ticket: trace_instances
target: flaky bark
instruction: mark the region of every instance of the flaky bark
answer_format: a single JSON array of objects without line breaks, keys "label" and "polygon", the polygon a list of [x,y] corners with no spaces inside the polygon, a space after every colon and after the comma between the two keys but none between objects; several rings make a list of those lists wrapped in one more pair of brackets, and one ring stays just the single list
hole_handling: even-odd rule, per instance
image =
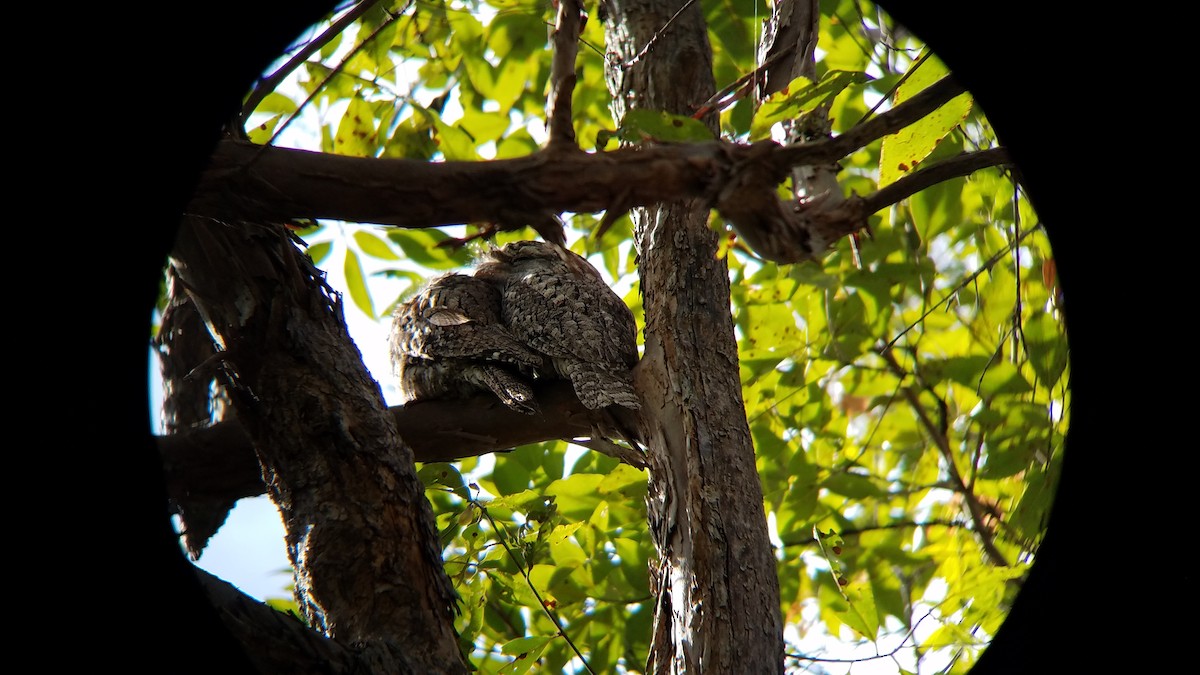
[{"label": "flaky bark", "polygon": [[443,569],[432,512],[414,468],[412,451],[400,439],[380,393],[346,330],[338,299],[283,227],[243,222],[233,225],[187,216],[182,223],[171,261],[222,350],[215,366],[227,388],[241,424],[253,441],[272,500],[280,508],[285,525],[288,555],[295,571],[296,599],[310,625],[343,644],[371,643],[420,673],[462,673],[467,670],[453,627],[455,593]]},{"label": "flaky bark", "polygon": [[[660,556],[652,571],[652,590],[657,597],[648,673],[774,673],[783,671],[783,642],[778,580],[763,507],[763,499],[741,393],[736,342],[731,316],[728,266],[717,255],[717,236],[707,225],[709,210],[703,200],[689,200],[633,212],[646,317],[645,355],[637,370],[651,470],[647,500],[651,531]],[[677,0],[611,0],[605,4],[607,44],[616,57],[607,74],[617,119],[634,107],[690,114],[714,93],[710,47],[700,6]]]}]

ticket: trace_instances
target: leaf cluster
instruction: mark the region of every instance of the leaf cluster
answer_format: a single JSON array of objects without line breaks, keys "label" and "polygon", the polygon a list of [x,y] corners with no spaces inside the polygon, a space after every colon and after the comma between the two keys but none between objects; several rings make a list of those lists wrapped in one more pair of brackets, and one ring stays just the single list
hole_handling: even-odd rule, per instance
[{"label": "leaf cluster", "polygon": [[[818,668],[822,653],[871,657],[900,639],[909,671],[965,672],[998,628],[1036,555],[1057,483],[1070,413],[1069,352],[1049,241],[1012,176],[994,168],[937,185],[871,217],[871,237],[836,249],[819,263],[779,267],[727,246],[743,391],[768,516],[777,537],[782,610],[794,666]],[[488,673],[639,670],[646,661],[652,616],[646,569],[654,557],[646,522],[644,474],[596,453],[555,441],[450,464],[425,464],[420,472],[436,515],[447,568],[462,599],[458,628],[475,668]],[[528,155],[544,138],[551,4],[527,0],[425,1],[380,7],[326,45],[258,108],[248,134],[265,143],[295,114],[314,132],[313,150],[362,156],[468,160]],[[774,124],[828,103],[836,132],[914,93],[946,71],[925,47],[865,1],[823,0],[817,81],[799,80],[758,107],[748,95],[722,108],[721,135],[746,141],[768,136]],[[341,268],[353,305],[372,318],[387,320],[386,309],[434,274],[468,265],[471,251],[446,245],[452,234],[437,230],[382,230],[322,222],[299,232],[315,262]],[[913,126],[844,159],[840,178],[847,192],[873,192],[936,158],[997,145],[985,115],[964,95]],[[708,134],[696,120],[643,111],[615,126],[610,118],[602,21],[591,20],[582,34],[573,104],[577,137],[584,148],[644,140],[687,142]],[[724,1],[705,3],[719,87],[754,71],[759,28],[769,9]],[[580,235],[595,228],[600,214],[567,214],[574,248],[604,270],[641,319],[628,217],[619,219],[601,244]],[[376,289],[384,278],[404,282],[388,295]],[[534,237],[532,230],[499,234],[499,241]]]}]

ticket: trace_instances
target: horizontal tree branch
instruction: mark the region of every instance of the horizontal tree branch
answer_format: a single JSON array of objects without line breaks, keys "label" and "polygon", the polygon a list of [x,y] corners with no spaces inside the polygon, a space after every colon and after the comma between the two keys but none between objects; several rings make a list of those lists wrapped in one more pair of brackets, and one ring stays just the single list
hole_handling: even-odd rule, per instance
[{"label": "horizontal tree branch", "polygon": [[[781,182],[792,166],[825,164],[837,160],[878,139],[902,129],[964,91],[953,79],[945,78],[896,107],[832,139],[785,146],[768,141],[751,145],[719,141],[679,144],[648,144],[589,154],[559,143],[524,157],[498,160],[432,162],[407,159],[353,157],[252,144],[227,138],[219,144],[187,210],[192,214],[227,220],[283,222],[299,218],[323,218],[414,228],[489,222],[514,229],[548,212],[592,212],[701,198],[715,205],[729,184],[774,189],[762,180]],[[745,171],[752,171],[754,180],[742,180]]]},{"label": "horizontal tree branch", "polygon": [[954,178],[965,176],[987,167],[1010,165],[1011,159],[1006,148],[993,148],[981,151],[964,153],[924,167],[905,176],[864,198],[864,207],[866,212],[873,213],[899,202],[933,185]]},{"label": "horizontal tree branch", "polygon": [[[593,426],[605,422],[598,412],[582,407],[568,382],[555,380],[536,384],[534,390],[541,409],[537,415],[526,415],[509,410],[493,396],[483,395],[459,401],[424,401],[390,408],[400,435],[413,450],[416,462],[450,461],[493,452],[505,452],[517,446],[549,440],[591,437]],[[180,434],[159,436],[157,440],[166,475],[168,494],[172,497],[239,499],[265,493],[260,466],[249,436],[235,418],[211,426]]]},{"label": "horizontal tree branch", "polygon": [[785,170],[795,166],[834,162],[879,139],[902,130],[966,91],[953,77],[945,77],[897,105],[889,111],[871,118],[839,135],[826,140],[795,144],[780,148],[777,160]]}]

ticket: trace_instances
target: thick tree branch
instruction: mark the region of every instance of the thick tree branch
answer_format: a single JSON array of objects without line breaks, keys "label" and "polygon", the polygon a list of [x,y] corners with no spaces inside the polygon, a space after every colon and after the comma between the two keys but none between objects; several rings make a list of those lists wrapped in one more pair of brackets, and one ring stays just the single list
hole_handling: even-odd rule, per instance
[{"label": "thick tree branch", "polygon": [[285,614],[244,594],[233,586],[197,567],[196,573],[213,607],[233,636],[241,645],[259,673],[286,673],[298,675],[325,675],[359,673],[378,673],[415,674],[425,672],[415,667],[397,650],[380,641],[348,647],[335,640],[321,636],[292,615]]},{"label": "thick tree branch", "polygon": [[297,603],[311,626],[346,643],[388,642],[429,673],[462,673],[468,670],[454,633],[455,590],[444,571],[434,518],[413,464],[413,455],[400,437],[381,397],[345,327],[340,300],[283,227],[246,222],[232,224],[185,216],[170,260],[221,350],[215,367],[257,452],[271,496],[283,515],[289,560],[293,565]]},{"label": "thick tree branch", "polygon": [[[738,368],[738,347],[731,315],[728,261],[717,254],[717,236],[708,225],[711,206],[736,203],[738,193],[767,194],[778,203],[774,187],[787,175],[753,163],[757,153],[770,154],[778,145],[735,146],[717,145],[716,162],[693,162],[702,188],[700,193],[665,195],[661,203],[631,213],[645,313],[644,355],[635,377],[643,407],[641,419],[649,467],[646,501],[649,530],[659,558],[651,563],[650,590],[655,597],[647,673],[782,673],[784,646],[776,559],[772,553]],[[688,0],[608,0],[605,41],[613,55],[606,76],[613,98],[613,116],[620,120],[633,108],[692,115],[715,95],[711,47],[701,4]],[[727,168],[765,177],[760,180],[723,172]],[[718,125],[715,114],[702,119],[712,130]]]},{"label": "thick tree branch", "polygon": [[640,146],[595,153],[538,152],[522,158],[474,162],[430,162],[402,159],[358,158],[251,144],[226,138],[218,146],[188,208],[188,213],[215,218],[284,222],[297,218],[324,218],[416,228],[496,221],[498,214],[531,214],[602,211],[619,204],[624,209],[698,197],[719,208],[718,196],[744,190],[772,191],[794,165],[813,165],[835,161],[873,141],[907,126],[964,91],[949,77],[894,108],[833,139],[787,146],[767,142],[748,146],[724,142]]},{"label": "thick tree branch", "polygon": [[[526,415],[515,412],[500,404],[494,396],[482,395],[461,401],[423,401],[389,409],[401,437],[412,447],[416,462],[450,461],[493,452],[504,452],[521,445],[549,440],[590,437],[594,426],[602,422],[597,413],[582,406],[567,381],[548,381],[534,387],[540,410],[538,415]],[[158,447],[164,464],[169,495],[233,500],[264,494],[265,487],[253,444],[246,431],[235,418],[209,427],[179,434],[158,437]]]}]

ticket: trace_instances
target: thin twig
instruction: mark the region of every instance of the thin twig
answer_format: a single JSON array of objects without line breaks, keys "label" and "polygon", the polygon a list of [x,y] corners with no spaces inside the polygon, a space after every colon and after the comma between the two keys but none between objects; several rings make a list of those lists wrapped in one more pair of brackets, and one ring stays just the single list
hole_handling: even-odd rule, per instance
[{"label": "thin twig", "polygon": [[[781,149],[775,158],[782,167],[838,160],[878,139],[901,130],[927,115],[967,90],[951,76],[946,76],[888,111],[848,130],[840,135],[830,139],[793,144]],[[814,156],[813,151],[816,147],[822,149]]]},{"label": "thin twig", "polygon": [[381,0],[364,0],[331,24],[326,31],[307,43],[283,65],[269,76],[261,80],[247,98],[238,116],[239,126],[244,126],[249,117],[263,100],[278,87],[281,82],[311,56],[340,34],[351,24],[362,16]]},{"label": "thin twig", "polygon": [[622,65],[623,68],[629,68],[637,63],[647,55],[659,38],[683,12],[696,2],[696,0],[687,0],[663,26],[657,31],[640,51],[629,61]]},{"label": "thin twig", "polygon": [[331,80],[360,52],[369,44],[387,27],[403,15],[403,11],[390,15],[365,39],[350,51],[313,90],[297,108],[274,132],[266,145],[272,145],[282,133],[299,115],[304,108],[313,101]]},{"label": "thin twig", "polygon": [[[967,522],[952,519],[944,520],[940,519],[928,521],[898,521],[890,523],[843,530],[838,533],[843,539],[849,536],[854,536],[869,532],[882,531],[909,528],[940,527],[954,528],[966,526]],[[803,540],[791,541],[783,541],[784,548],[791,547],[808,546],[814,543],[818,543],[818,538],[814,536]]]},{"label": "thin twig", "polygon": [[921,64],[931,56],[932,52],[926,50],[925,53],[918,57],[913,65],[909,67],[908,71],[898,79],[896,83],[882,96],[871,109],[867,111],[859,121],[858,124],[862,124],[875,113],[876,110],[896,92],[901,85],[917,70]]},{"label": "thin twig", "polygon": [[[962,495],[983,547],[984,552],[994,565],[1004,567],[1009,565],[1003,554],[995,545],[994,534],[984,523],[984,513],[980,503],[963,478],[959,471],[947,437],[932,420],[916,394],[911,388],[904,388],[902,392],[947,464],[947,472],[956,490]],[[895,375],[902,380],[910,375],[900,366],[890,348],[881,349],[881,354]]]},{"label": "thin twig", "polygon": [[[711,112],[723,110],[736,101],[744,97],[757,81],[757,76],[794,50],[796,45],[790,45],[772,55],[752,71],[740,77],[732,83],[721,89],[701,105],[691,116],[696,119],[700,119]],[[735,91],[736,95],[730,96]]]},{"label": "thin twig", "polygon": [[[904,638],[894,649],[887,653],[862,658],[848,659],[827,658],[813,657],[801,654],[786,653],[785,657],[799,660],[827,663],[857,663],[864,662],[876,659],[892,657],[901,650],[912,637],[920,623],[931,616],[934,610],[930,609],[909,629]],[[972,646],[981,646],[989,644],[989,640]]]},{"label": "thin twig", "polygon": [[864,198],[864,205],[868,213],[874,213],[890,205],[895,204],[933,185],[955,178],[969,175],[981,169],[993,166],[1003,167],[1011,163],[1011,157],[1006,148],[999,147],[975,152],[965,152],[909,174]]},{"label": "thin twig", "polygon": [[936,303],[928,308],[924,313],[887,343],[878,350],[881,354],[888,351],[906,334],[922,322],[925,318],[968,285],[975,281],[978,276],[989,270],[1014,247],[1021,243],[1028,236],[1041,227],[1040,225],[1034,225],[1020,234],[1017,239],[992,257],[945,295]]},{"label": "thin twig", "polygon": [[543,611],[556,627],[559,633],[565,640],[583,664],[584,668],[590,673],[595,674],[584,656],[567,633],[556,613],[551,610],[528,575],[526,567],[509,546],[506,538],[508,533],[493,518],[485,506],[472,498],[471,502],[478,508],[497,534],[497,538],[504,547],[509,556],[513,559],[532,592],[541,606]]}]

